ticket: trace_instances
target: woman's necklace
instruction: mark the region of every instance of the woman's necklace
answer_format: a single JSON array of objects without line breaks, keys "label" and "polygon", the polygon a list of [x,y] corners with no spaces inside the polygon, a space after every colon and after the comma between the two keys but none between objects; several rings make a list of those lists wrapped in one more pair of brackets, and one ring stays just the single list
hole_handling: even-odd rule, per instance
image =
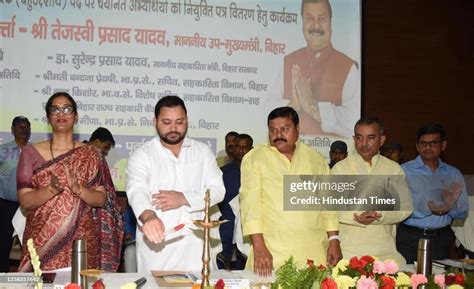
[{"label": "woman's necklace", "polygon": [[[52,138],[50,141],[50,151],[52,159],[53,159],[55,158],[53,153],[52,142]],[[76,148],[75,147],[75,143],[73,140],[73,145],[72,149]]]}]

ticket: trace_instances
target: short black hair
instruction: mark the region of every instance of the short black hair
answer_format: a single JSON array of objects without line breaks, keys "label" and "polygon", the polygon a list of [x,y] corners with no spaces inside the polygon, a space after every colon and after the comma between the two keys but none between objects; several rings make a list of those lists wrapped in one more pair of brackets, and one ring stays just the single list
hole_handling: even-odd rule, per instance
[{"label": "short black hair", "polygon": [[249,140],[250,144],[250,146],[253,146],[253,139],[250,135],[243,133],[241,134],[240,134],[235,138],[240,139],[245,139]]},{"label": "short black hair", "polygon": [[170,96],[165,96],[160,99],[157,103],[155,107],[155,118],[158,118],[160,111],[162,107],[173,107],[180,106],[184,109],[185,115],[187,115],[187,110],[185,106],[184,102],[181,98],[176,95],[168,95]]},{"label": "short black hair", "polygon": [[381,135],[382,134],[384,134],[384,130],[385,130],[383,121],[376,117],[363,117],[357,121],[354,127],[354,131],[355,133],[355,128],[360,125],[369,125],[376,124],[379,126]]},{"label": "short black hair", "polygon": [[417,144],[423,135],[430,134],[439,134],[442,142],[446,140],[446,134],[444,129],[442,125],[437,123],[429,123],[417,130],[416,134],[416,138]]},{"label": "short black hair", "polygon": [[65,92],[56,92],[49,98],[45,106],[45,109],[47,117],[49,117],[49,110],[52,105],[53,101],[58,97],[62,97],[61,96],[65,97],[70,101],[74,111],[74,113],[77,113],[77,104],[76,102],[69,93]]},{"label": "short black hair", "polygon": [[304,9],[304,5],[306,4],[313,3],[319,3],[321,2],[326,4],[328,8],[330,18],[332,19],[332,8],[330,2],[329,4],[329,0],[303,0],[301,6],[301,15],[303,16]]},{"label": "short black hair", "polygon": [[240,134],[234,131],[230,131],[225,135],[225,139],[226,138],[230,136],[236,137]]},{"label": "short black hair", "polygon": [[12,127],[14,127],[22,122],[26,122],[29,126],[31,126],[30,122],[27,117],[21,116],[17,116],[13,118],[12,123]]},{"label": "short black hair", "polygon": [[299,122],[299,117],[297,113],[292,107],[286,106],[284,107],[279,107],[272,110],[268,116],[267,121],[267,125],[269,125],[270,121],[276,118],[281,117],[288,117],[291,119],[295,126],[298,126]]},{"label": "short black hair", "polygon": [[332,152],[336,150],[338,150],[342,152],[347,153],[347,145],[344,141],[338,140],[337,140],[333,142],[330,147],[330,151]]},{"label": "short black hair", "polygon": [[97,139],[101,141],[110,141],[113,147],[114,145],[115,147],[115,141],[111,132],[107,129],[103,127],[99,127],[93,132],[89,140],[89,142],[91,142]]}]

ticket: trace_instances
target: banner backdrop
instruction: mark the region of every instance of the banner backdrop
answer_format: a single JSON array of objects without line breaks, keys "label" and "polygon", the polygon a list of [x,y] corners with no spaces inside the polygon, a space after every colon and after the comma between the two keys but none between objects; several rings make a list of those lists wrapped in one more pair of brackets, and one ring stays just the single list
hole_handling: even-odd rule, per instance
[{"label": "banner backdrop", "polygon": [[[125,182],[125,166],[129,153],[156,134],[154,126],[154,105],[163,95],[176,94],[183,98],[187,106],[189,119],[189,136],[207,143],[216,154],[224,148],[224,136],[229,130],[250,134],[256,143],[267,142],[266,118],[270,110],[278,106],[287,104],[291,96],[285,96],[284,79],[284,57],[297,50],[306,47],[300,1],[254,0],[237,1],[213,0],[143,0],[0,0],[0,144],[13,140],[10,129],[12,117],[23,115],[30,119],[32,127],[32,142],[45,139],[49,130],[43,105],[54,92],[65,91],[70,93],[78,103],[79,119],[75,132],[78,139],[87,139],[97,127],[102,126],[111,130],[116,140],[116,147],[109,154],[108,160],[117,189],[123,190]],[[343,111],[349,109],[353,115],[351,119],[359,118],[360,111],[360,95],[361,25],[359,0],[331,0],[332,14],[330,21],[332,47],[344,54],[354,62],[351,84],[345,84],[343,93],[352,98],[349,102],[344,94],[341,101],[333,103],[336,118]],[[327,132],[322,124],[322,132],[302,134],[303,141],[326,155],[333,139],[347,139],[351,134],[332,129]],[[322,119],[327,109],[319,106]],[[345,121],[346,126],[352,128],[352,121]]]}]

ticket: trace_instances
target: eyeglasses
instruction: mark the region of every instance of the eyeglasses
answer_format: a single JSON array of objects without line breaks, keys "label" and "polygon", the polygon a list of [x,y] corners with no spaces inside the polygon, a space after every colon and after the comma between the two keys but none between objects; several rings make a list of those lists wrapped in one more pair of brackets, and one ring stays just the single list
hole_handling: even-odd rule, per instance
[{"label": "eyeglasses", "polygon": [[51,106],[49,109],[49,113],[53,115],[58,115],[61,113],[66,114],[64,115],[69,115],[73,113],[75,111],[73,106],[69,105],[65,105],[64,107],[55,106]]},{"label": "eyeglasses", "polygon": [[422,147],[427,147],[429,146],[435,148],[435,147],[439,147],[442,142],[442,141],[420,141],[419,140],[418,145]]}]

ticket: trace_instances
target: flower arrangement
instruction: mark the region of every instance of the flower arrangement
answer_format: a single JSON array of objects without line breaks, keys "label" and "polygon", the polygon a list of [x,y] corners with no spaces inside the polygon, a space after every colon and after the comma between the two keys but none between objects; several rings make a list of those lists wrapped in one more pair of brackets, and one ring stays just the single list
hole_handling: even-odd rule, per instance
[{"label": "flower arrangement", "polygon": [[[31,238],[27,240],[27,246],[30,256],[32,266],[33,270],[34,276],[39,278],[42,274],[42,270],[40,268],[41,262],[34,246],[34,243],[32,238]],[[34,289],[42,289],[44,284],[40,281],[35,283],[34,287],[36,288]]]},{"label": "flower arrangement", "polygon": [[321,265],[316,267],[311,260],[308,260],[306,268],[298,269],[291,256],[276,272],[276,282],[272,285],[272,289],[280,288],[283,289],[292,289],[296,288],[301,289],[415,289],[422,285],[427,289],[470,289],[474,288],[474,276],[470,275],[464,275],[458,272],[448,272],[444,274],[434,275],[427,277],[423,275],[410,273],[399,271],[399,266],[395,261],[391,260],[379,261],[370,256],[362,256],[361,258],[353,257],[349,260],[345,259],[339,261],[337,265],[333,267],[326,267]]}]

